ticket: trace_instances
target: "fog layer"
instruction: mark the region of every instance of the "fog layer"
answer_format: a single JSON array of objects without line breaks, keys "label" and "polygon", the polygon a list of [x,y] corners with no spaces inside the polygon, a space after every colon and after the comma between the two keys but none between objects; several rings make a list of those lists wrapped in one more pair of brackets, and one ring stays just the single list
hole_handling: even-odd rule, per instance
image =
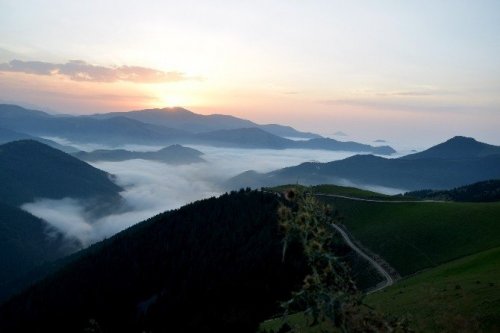
[{"label": "fog layer", "polygon": [[[222,194],[225,190],[220,186],[230,178],[248,170],[266,172],[308,161],[326,162],[345,158],[354,155],[349,152],[336,152],[316,150],[283,150],[219,148],[203,146],[189,146],[204,152],[203,158],[208,162],[177,166],[173,166],[158,162],[137,159],[120,162],[102,162],[90,163],[96,167],[115,175],[117,183],[125,189],[121,194],[125,200],[129,210],[96,219],[85,213],[83,202],[70,198],[56,200],[40,199],[22,206],[27,211],[45,220],[51,225],[69,236],[78,238],[83,244],[87,245],[112,235],[134,224],[164,211],[177,208],[193,201]],[[140,151],[156,150],[162,147],[135,146],[133,147],[119,147]],[[92,150],[95,146],[78,145],[78,149]],[[395,192],[391,190],[377,188],[386,192]]]}]

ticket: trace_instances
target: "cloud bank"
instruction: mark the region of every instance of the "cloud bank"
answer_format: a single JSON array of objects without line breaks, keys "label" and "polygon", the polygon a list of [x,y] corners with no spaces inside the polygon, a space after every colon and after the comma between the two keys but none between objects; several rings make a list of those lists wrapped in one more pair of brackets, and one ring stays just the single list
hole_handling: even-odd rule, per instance
[{"label": "cloud bank", "polygon": [[90,64],[81,60],[71,60],[63,64],[52,63],[39,61],[31,61],[13,60],[9,62],[0,64],[0,72],[7,72],[22,73],[46,76],[63,76],[75,81],[98,82],[107,82],[126,81],[136,83],[156,83],[175,82],[189,79],[184,73],[176,71],[165,72],[160,70],[138,66],[126,66],[108,67]]},{"label": "cloud bank", "polygon": [[[268,172],[276,169],[309,161],[325,162],[345,158],[354,154],[349,152],[316,151],[296,149],[282,150],[221,148],[202,146],[189,146],[205,153],[203,157],[207,162],[178,166],[173,166],[158,162],[137,159],[120,162],[96,162],[91,165],[115,175],[117,183],[125,189],[121,194],[130,210],[95,219],[85,212],[84,203],[70,198],[59,200],[40,199],[22,206],[28,212],[47,221],[50,225],[70,237],[79,239],[86,246],[118,232],[136,223],[165,211],[178,208],[193,201],[222,194],[225,190],[221,185],[230,178],[240,173],[251,169],[261,172]],[[135,150],[146,151],[155,150],[159,147],[135,146]],[[78,146],[86,150],[93,147]]]}]

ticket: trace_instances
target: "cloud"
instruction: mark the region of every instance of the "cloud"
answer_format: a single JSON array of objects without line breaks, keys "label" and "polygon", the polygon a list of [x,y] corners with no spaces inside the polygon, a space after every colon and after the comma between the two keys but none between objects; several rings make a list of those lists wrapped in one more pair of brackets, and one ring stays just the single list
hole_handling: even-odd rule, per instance
[{"label": "cloud", "polygon": [[108,82],[124,81],[136,83],[155,83],[174,82],[192,79],[181,72],[175,71],[166,72],[159,70],[145,67],[135,66],[124,66],[108,67],[90,64],[81,60],[71,60],[64,64],[53,63],[38,61],[31,61],[13,60],[9,62],[0,64],[0,72],[6,72],[23,73],[36,75],[51,76],[61,75],[75,81],[96,82]]},{"label": "cloud", "polygon": [[404,96],[411,97],[432,96],[439,96],[446,95],[450,94],[450,92],[442,90],[438,90],[431,89],[427,90],[418,90],[404,91],[384,92],[380,92],[375,94],[378,96]]},{"label": "cloud", "polygon": [[406,101],[395,101],[380,99],[354,99],[337,99],[317,100],[316,102],[325,106],[340,107],[357,107],[370,109],[374,110],[419,113],[436,114],[436,112],[444,113],[463,114],[468,114],[473,111],[476,112],[481,112],[489,114],[498,114],[498,108],[492,106],[476,104],[477,103],[459,104],[452,104],[445,102],[428,102],[424,100]]},{"label": "cloud", "polygon": [[44,199],[35,200],[34,202],[22,204],[21,208],[36,216],[41,218],[48,222],[53,227],[58,230],[63,232],[67,237],[79,239],[84,244],[88,244],[92,238],[92,227],[84,218],[85,214],[83,206],[79,201],[69,198],[65,198],[60,200]]}]

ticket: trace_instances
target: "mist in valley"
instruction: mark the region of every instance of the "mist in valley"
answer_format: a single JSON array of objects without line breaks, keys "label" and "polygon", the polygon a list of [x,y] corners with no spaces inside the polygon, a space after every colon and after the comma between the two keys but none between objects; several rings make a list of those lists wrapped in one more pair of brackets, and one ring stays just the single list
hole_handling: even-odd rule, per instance
[{"label": "mist in valley", "polygon": [[[178,208],[190,202],[222,194],[230,189],[224,187],[224,183],[230,178],[248,170],[254,170],[262,173],[310,161],[327,162],[346,158],[355,154],[351,152],[337,152],[318,150],[292,149],[281,150],[221,148],[191,145],[190,147],[202,151],[205,162],[176,166],[154,161],[136,159],[119,162],[95,162],[90,164],[115,176],[115,182],[125,189],[120,193],[126,204],[113,214],[96,217],[88,213],[85,208],[87,203],[71,198],[56,200],[40,198],[21,207],[32,214],[45,220],[54,228],[63,232],[69,237],[78,239],[85,245],[101,240],[143,220],[165,211]],[[85,152],[97,149],[124,149],[138,151],[154,151],[164,147],[159,146],[128,145],[113,147],[96,144],[77,144],[58,138],[50,138],[61,144],[70,145]],[[396,189],[372,188],[368,186],[369,189],[392,194],[402,191]],[[343,185],[353,185],[346,180]]]}]

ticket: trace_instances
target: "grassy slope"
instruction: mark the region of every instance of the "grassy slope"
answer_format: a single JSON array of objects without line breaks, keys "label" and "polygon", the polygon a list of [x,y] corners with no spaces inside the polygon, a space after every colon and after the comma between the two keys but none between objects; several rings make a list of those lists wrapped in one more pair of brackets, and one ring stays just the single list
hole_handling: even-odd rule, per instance
[{"label": "grassy slope", "polygon": [[[360,189],[352,187],[348,187],[333,185],[315,185],[317,186],[307,187],[315,193],[330,194],[368,199],[373,199],[390,200],[393,198],[390,196],[375,192]],[[301,185],[284,185],[272,188],[273,191],[283,191],[290,188],[297,188],[295,187],[307,188]],[[399,197],[398,200],[402,200]]]},{"label": "grassy slope", "polygon": [[[500,332],[500,237],[500,202],[492,203],[381,203],[355,201],[347,199],[321,197],[336,207],[344,217],[343,222],[361,243],[383,257],[403,275],[408,275],[430,267],[436,267],[407,278],[386,290],[369,296],[365,301],[386,313],[399,316],[411,314],[412,324],[418,332],[436,331],[453,332],[461,331],[470,332]],[[367,191],[335,186],[318,186],[316,192],[350,196],[362,198],[380,199]],[[283,322],[279,319],[263,323],[261,328],[277,331]],[[298,314],[290,317],[291,323],[303,326],[304,317]],[[308,328],[302,331],[312,333],[316,330]]]},{"label": "grassy slope", "polygon": [[[395,285],[388,288],[383,291],[366,296],[365,302],[384,314],[401,317],[406,317],[410,320],[411,326],[417,332],[500,332],[500,247],[456,260],[400,281]],[[299,313],[290,316],[289,321],[290,325],[301,328],[301,332],[308,333],[320,332],[319,327],[308,327],[303,315]],[[260,327],[263,332],[277,332],[283,323],[280,318],[262,323]]]},{"label": "grassy slope", "polygon": [[366,299],[367,303],[384,312],[392,315],[403,316],[408,315],[417,332],[500,332],[500,247],[457,260],[408,278],[381,292],[369,295]]},{"label": "grassy slope", "polygon": [[426,268],[433,267],[448,261],[485,250],[500,246],[500,203],[394,203],[362,202],[339,198],[322,197],[337,209],[344,218],[343,222],[356,239],[375,253],[381,256],[403,276],[411,274]]}]

